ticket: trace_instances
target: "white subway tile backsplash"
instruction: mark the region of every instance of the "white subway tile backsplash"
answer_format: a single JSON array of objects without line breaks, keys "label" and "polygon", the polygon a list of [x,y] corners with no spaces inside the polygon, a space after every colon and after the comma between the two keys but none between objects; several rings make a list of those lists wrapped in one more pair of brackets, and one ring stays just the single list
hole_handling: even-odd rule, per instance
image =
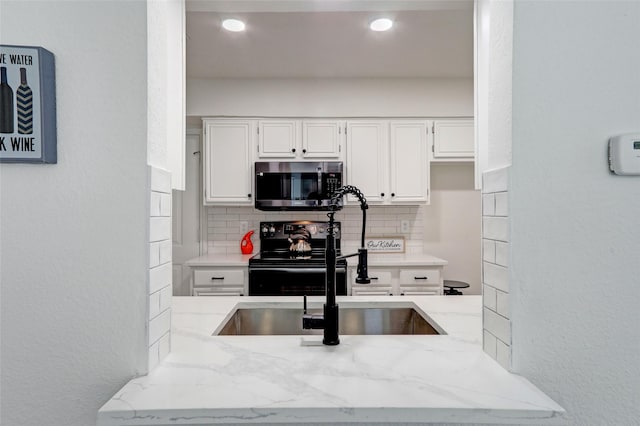
[{"label": "white subway tile backsplash", "polygon": [[172,211],[171,202],[171,176],[170,172],[153,167],[149,167],[149,272],[148,326],[147,330],[148,348],[148,372],[154,369],[158,364],[170,352],[170,336],[172,280],[172,245],[171,236],[172,230],[171,217]]},{"label": "white subway tile backsplash", "polygon": [[171,335],[170,333],[166,333],[161,337],[157,343],[158,345],[159,359],[161,360],[165,358],[170,352],[171,342]]},{"label": "white subway tile backsplash", "polygon": [[150,217],[150,242],[154,242],[158,241],[171,239],[171,217]]},{"label": "white subway tile backsplash", "polygon": [[508,319],[499,315],[490,309],[484,308],[483,311],[483,320],[484,328],[503,342],[510,345],[511,341],[511,323]]},{"label": "white subway tile backsplash", "polygon": [[[250,229],[257,230],[261,221],[304,220],[310,220],[327,221],[326,214],[309,212],[297,213],[275,212],[263,212],[256,210],[252,207],[207,207],[206,211],[208,224],[207,231],[207,245],[209,253],[236,253],[240,251],[238,242],[242,236],[239,227],[239,220],[247,220]],[[424,241],[424,223],[422,210],[425,206],[408,206],[396,207],[376,206],[376,209],[370,209],[367,213],[367,227],[366,232],[368,236],[393,236],[404,235],[407,253],[409,250],[409,243],[415,240],[419,247],[410,249],[414,253],[422,253]],[[347,206],[339,214],[337,218],[342,224],[342,235],[343,247],[350,242],[354,242],[354,246],[358,246],[362,221],[362,213],[359,206]],[[411,232],[403,234],[399,231],[401,220],[409,220]],[[254,247],[259,242],[254,241]],[[254,252],[260,249],[257,246]]]},{"label": "white subway tile backsplash", "polygon": [[495,336],[494,336],[485,329],[483,332],[483,348],[485,352],[495,359],[497,355],[497,340]]},{"label": "white subway tile backsplash", "polygon": [[162,194],[158,192],[151,192],[150,195],[150,216],[153,217],[161,216],[160,211],[161,213],[161,196]]},{"label": "white subway tile backsplash", "polygon": [[509,242],[509,221],[507,217],[494,217],[485,216],[483,219],[483,238]]},{"label": "white subway tile backsplash", "polygon": [[171,262],[172,258],[172,240],[165,240],[158,243],[159,251],[159,263],[162,264],[166,263]]},{"label": "white subway tile backsplash", "polygon": [[489,240],[485,239],[482,241],[483,245],[483,259],[486,263],[487,262],[495,263],[496,259],[496,242],[493,240]]},{"label": "white subway tile backsplash", "polygon": [[162,312],[170,308],[171,307],[172,293],[172,288],[171,286],[167,286],[158,292],[159,296],[159,311]]},{"label": "white subway tile backsplash", "polygon": [[152,268],[157,266],[160,265],[160,246],[160,242],[149,243],[149,267]]},{"label": "white subway tile backsplash", "polygon": [[168,171],[160,169],[155,167],[151,167],[151,191],[161,192],[169,194],[171,193],[171,173]]},{"label": "white subway tile backsplash", "polygon": [[495,288],[504,292],[509,292],[508,277],[508,272],[507,268],[487,262],[483,262],[483,280],[484,284],[489,285]]},{"label": "white subway tile backsplash", "polygon": [[150,320],[149,325],[149,345],[156,343],[162,336],[170,331],[171,317],[171,310],[167,310],[162,312],[154,318]]},{"label": "white subway tile backsplash", "polygon": [[158,365],[159,361],[159,342],[157,342],[149,346],[148,357],[148,371],[152,370]]},{"label": "white subway tile backsplash", "polygon": [[495,358],[502,367],[510,371],[511,369],[511,350],[510,346],[503,342],[497,339],[496,344],[496,354]]},{"label": "white subway tile backsplash", "polygon": [[151,294],[149,298],[149,319],[152,319],[156,317],[160,312],[160,292],[156,292],[152,294]]},{"label": "white subway tile backsplash", "polygon": [[483,173],[483,224],[482,228],[483,248],[483,305],[484,351],[494,358],[506,369],[510,369],[511,359],[511,332],[508,267],[509,263],[509,202],[508,198],[509,180],[509,166]]},{"label": "white subway tile backsplash", "polygon": [[496,289],[492,287],[487,285],[483,285],[483,306],[496,312],[497,306]]},{"label": "white subway tile backsplash", "polygon": [[160,216],[170,217],[172,212],[171,203],[171,195],[169,194],[161,194],[160,197]]},{"label": "white subway tile backsplash", "polygon": [[495,214],[495,194],[491,193],[492,194],[483,194],[482,199],[482,212],[483,216],[494,216]]},{"label": "white subway tile backsplash", "polygon": [[505,317],[510,318],[510,313],[509,294],[501,291],[496,291],[496,312]]},{"label": "white subway tile backsplash", "polygon": [[509,267],[509,243],[495,241],[495,263],[502,266]]},{"label": "white subway tile backsplash", "polygon": [[508,216],[508,192],[500,192],[495,194],[495,216]]},{"label": "white subway tile backsplash", "polygon": [[504,167],[506,168],[502,168],[489,171],[483,173],[483,184],[482,193],[492,193],[504,191],[508,191],[509,181],[509,167]]},{"label": "white subway tile backsplash", "polygon": [[168,263],[149,269],[149,293],[152,294],[162,289],[167,286],[171,286],[172,282],[172,264]]}]

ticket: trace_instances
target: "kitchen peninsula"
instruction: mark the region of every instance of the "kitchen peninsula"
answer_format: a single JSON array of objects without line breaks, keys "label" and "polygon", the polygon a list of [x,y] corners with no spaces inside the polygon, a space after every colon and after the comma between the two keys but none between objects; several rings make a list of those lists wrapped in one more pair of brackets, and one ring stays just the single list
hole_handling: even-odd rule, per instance
[{"label": "kitchen peninsula", "polygon": [[[338,298],[339,307],[412,307],[428,320],[441,335],[342,335],[339,346],[323,346],[320,336],[220,336],[214,335],[237,309],[263,307],[294,308],[302,305],[301,297],[176,297],[173,301],[172,334],[172,353],[147,376],[133,379],[99,410],[98,425],[173,425],[183,424],[276,423],[421,423],[562,424],[563,409],[522,377],[509,373],[482,351],[482,296],[408,296],[402,297],[350,296]],[[323,297],[312,297],[309,306],[318,308],[323,302]]]}]

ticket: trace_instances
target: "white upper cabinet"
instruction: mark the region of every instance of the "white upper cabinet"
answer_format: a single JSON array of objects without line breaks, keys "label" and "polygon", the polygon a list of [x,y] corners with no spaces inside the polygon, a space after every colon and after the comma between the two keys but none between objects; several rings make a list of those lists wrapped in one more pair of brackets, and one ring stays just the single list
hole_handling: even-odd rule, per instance
[{"label": "white upper cabinet", "polygon": [[341,155],[342,146],[344,138],[345,126],[345,121],[309,120],[302,121],[302,157],[307,158],[318,158],[339,159]]},{"label": "white upper cabinet", "polygon": [[315,159],[339,160],[341,156],[344,134],[344,121],[326,120],[320,120],[268,119],[270,120],[259,120],[257,129],[258,139],[258,158],[263,159],[296,160]]},{"label": "white upper cabinet", "polygon": [[[388,197],[388,157],[389,153],[388,138],[388,123],[384,121],[348,121],[347,126],[346,159],[346,183],[357,187],[363,194],[369,203],[383,203]],[[347,201],[356,201],[355,197],[348,195]]]},{"label": "white upper cabinet", "polygon": [[204,141],[204,204],[220,204],[249,205],[253,203],[252,192],[252,153],[254,149],[255,122],[251,120],[237,120],[203,119]]},{"label": "white upper cabinet", "polygon": [[299,122],[296,120],[262,120],[258,122],[258,141],[259,139],[258,152],[260,158],[283,158],[294,159],[299,155],[298,151],[299,131]]},{"label": "white upper cabinet", "polygon": [[430,169],[429,165],[428,150],[430,143],[427,132],[429,122],[421,120],[402,120],[389,122],[390,134],[390,187],[391,203],[416,204],[428,201]]},{"label": "white upper cabinet", "polygon": [[424,120],[402,120],[386,121],[382,120],[360,121],[347,121],[346,184],[353,185],[361,190],[369,203],[380,204],[423,204],[429,202],[429,166],[428,149],[430,142],[427,134],[429,122]]},{"label": "white upper cabinet", "polygon": [[433,161],[473,161],[475,156],[474,131],[474,119],[445,119],[433,121]]}]

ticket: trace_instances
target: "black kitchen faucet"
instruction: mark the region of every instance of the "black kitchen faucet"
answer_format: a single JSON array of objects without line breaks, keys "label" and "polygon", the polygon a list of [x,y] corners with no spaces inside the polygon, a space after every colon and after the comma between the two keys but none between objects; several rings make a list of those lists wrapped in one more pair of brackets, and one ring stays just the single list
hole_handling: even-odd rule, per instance
[{"label": "black kitchen faucet", "polygon": [[[336,300],[336,260],[351,257],[358,255],[358,261],[356,283],[361,284],[369,284],[367,261],[367,250],[364,246],[365,241],[366,213],[368,206],[366,200],[360,190],[354,186],[348,185],[340,188],[331,195],[330,211],[327,215],[329,218],[326,241],[326,250],[325,254],[326,270],[325,282],[326,302],[324,306],[323,314],[308,314],[306,295],[304,299],[303,329],[324,329],[323,345],[339,345],[339,310]],[[357,253],[341,256],[336,256],[334,220],[334,214],[340,207],[339,201],[345,194],[352,194],[358,198],[362,212],[361,246]]]}]

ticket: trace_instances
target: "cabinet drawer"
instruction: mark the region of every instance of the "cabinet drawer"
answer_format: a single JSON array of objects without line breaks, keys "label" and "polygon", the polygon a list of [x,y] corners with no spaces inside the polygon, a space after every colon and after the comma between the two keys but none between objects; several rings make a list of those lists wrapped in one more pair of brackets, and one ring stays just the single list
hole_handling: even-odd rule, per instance
[{"label": "cabinet drawer", "polygon": [[244,274],[244,270],[206,269],[208,270],[194,270],[194,286],[211,285],[221,286],[232,285],[238,285],[243,286],[245,281]]},{"label": "cabinet drawer", "polygon": [[[372,286],[379,285],[386,285],[390,286],[392,283],[392,271],[388,270],[382,270],[373,268],[369,268],[368,273]],[[358,273],[354,270],[352,277],[352,283],[354,283]]]},{"label": "cabinet drawer", "polygon": [[399,283],[401,285],[413,285],[417,286],[424,285],[438,285],[441,283],[440,270],[437,268],[424,268],[420,269],[400,270]]},{"label": "cabinet drawer", "polygon": [[241,286],[236,287],[230,286],[209,286],[205,287],[193,287],[193,296],[243,296],[243,287]]},{"label": "cabinet drawer", "polygon": [[400,287],[400,296],[423,295],[440,295],[441,291],[440,287],[435,286],[431,287],[427,286],[421,287]]},{"label": "cabinet drawer", "polygon": [[366,295],[370,296],[375,295],[386,296],[391,295],[391,287],[371,287],[364,285],[362,286],[352,287],[352,296],[362,295]]}]

